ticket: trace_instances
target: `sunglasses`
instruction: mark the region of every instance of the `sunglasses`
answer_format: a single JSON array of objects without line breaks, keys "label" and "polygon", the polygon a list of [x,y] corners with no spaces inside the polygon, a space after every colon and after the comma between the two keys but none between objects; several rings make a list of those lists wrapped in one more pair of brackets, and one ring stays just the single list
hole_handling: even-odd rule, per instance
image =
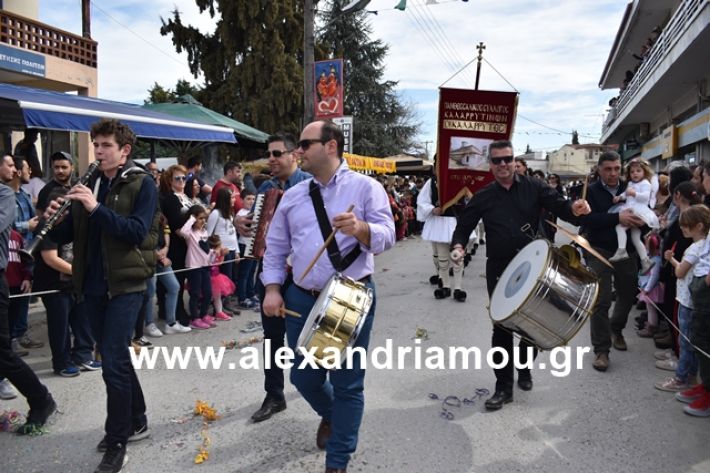
[{"label": "sunglasses", "polygon": [[288,150],[274,150],[272,151],[268,151],[265,153],[265,157],[268,158],[272,156],[276,158],[280,158],[281,157],[285,154],[292,152]]},{"label": "sunglasses", "polygon": [[186,181],[186,176],[175,176],[172,178],[176,181]]},{"label": "sunglasses", "polygon": [[490,162],[494,164],[495,165],[499,165],[504,162],[508,164],[512,162],[514,158],[514,156],[506,156],[502,157],[494,157],[490,158]]},{"label": "sunglasses", "polygon": [[303,149],[301,150],[306,151],[312,144],[319,143],[323,144],[325,143],[323,140],[319,139],[305,139],[298,142],[298,148]]}]

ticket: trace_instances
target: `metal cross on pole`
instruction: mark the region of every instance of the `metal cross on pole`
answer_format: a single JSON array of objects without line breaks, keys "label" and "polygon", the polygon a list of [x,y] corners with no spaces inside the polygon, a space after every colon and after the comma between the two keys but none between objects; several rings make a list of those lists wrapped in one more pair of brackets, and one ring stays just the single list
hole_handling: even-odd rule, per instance
[{"label": "metal cross on pole", "polygon": [[483,55],[483,50],[487,48],[483,42],[479,42],[479,44],[475,47],[478,51],[477,64],[476,76],[475,85],[475,90],[479,90],[479,84],[481,67],[481,63],[483,58],[482,53]]}]

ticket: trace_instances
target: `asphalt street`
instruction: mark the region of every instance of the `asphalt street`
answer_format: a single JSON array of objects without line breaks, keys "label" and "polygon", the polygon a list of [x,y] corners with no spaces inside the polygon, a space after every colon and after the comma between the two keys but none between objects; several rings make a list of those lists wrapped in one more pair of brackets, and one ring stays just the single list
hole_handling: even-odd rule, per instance
[{"label": "asphalt street", "polygon": [[[553,376],[549,353],[542,353],[535,363],[547,366],[533,371],[534,389],[528,393],[515,388],[515,401],[496,412],[486,412],[476,390],[494,388],[494,374],[483,362],[481,369],[416,369],[412,357],[405,360],[403,369],[368,369],[365,392],[366,403],[359,444],[348,472],[441,472],[454,473],[549,472],[706,473],[710,471],[710,420],[686,416],[672,394],[653,389],[653,382],[673,374],[654,368],[653,342],[637,337],[631,325],[625,330],[629,351],[612,351],[610,370],[603,374],[591,369],[592,354],[584,355],[581,369],[572,369],[567,377]],[[254,424],[248,419],[263,400],[262,371],[239,368],[240,353],[228,351],[223,363],[234,363],[237,369],[201,370],[193,363],[185,370],[168,370],[161,361],[157,369],[138,372],[148,405],[151,438],[129,445],[129,462],[123,471],[131,473],[187,472],[200,471],[239,473],[275,472],[312,473],[324,471],[324,454],[315,447],[315,433],[319,420],[287,380],[287,410],[262,423]],[[428,280],[433,271],[429,244],[417,238],[405,241],[376,259],[377,310],[370,348],[384,347],[390,338],[394,347],[416,347],[415,335],[428,334],[418,347],[479,347],[484,354],[490,348],[491,324],[487,311],[484,272],[485,247],[475,256],[463,279],[468,301],[435,300]],[[62,412],[52,417],[46,436],[26,438],[0,432],[0,469],[3,473],[58,472],[67,473],[92,472],[102,457],[94,448],[103,435],[105,396],[100,372],[84,372],[77,378],[64,379],[52,374],[47,346],[25,358],[52,392]],[[243,340],[253,335],[239,332],[251,321],[259,320],[256,312],[244,311],[241,316],[208,331],[151,339],[158,346],[221,346],[223,340]],[[215,407],[221,418],[209,425],[209,458],[202,466],[192,463],[201,441],[201,420],[191,415],[196,400],[204,400]],[[31,335],[47,342],[44,312],[34,311],[31,317]],[[453,420],[442,417],[442,398],[474,399],[473,405],[448,401]],[[571,348],[590,347],[588,323],[571,343]],[[24,398],[0,402],[1,410],[26,410]]]}]

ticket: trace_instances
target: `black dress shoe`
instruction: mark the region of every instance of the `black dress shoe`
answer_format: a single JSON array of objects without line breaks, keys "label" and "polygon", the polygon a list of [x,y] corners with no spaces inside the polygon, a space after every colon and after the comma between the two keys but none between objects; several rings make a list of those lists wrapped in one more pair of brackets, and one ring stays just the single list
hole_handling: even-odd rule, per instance
[{"label": "black dress shoe", "polygon": [[434,295],[436,299],[443,299],[451,296],[451,289],[449,288],[439,288],[434,291]]},{"label": "black dress shoe", "polygon": [[324,450],[326,447],[327,442],[330,436],[331,432],[330,422],[329,422],[324,419],[322,419],[319,425],[317,432],[316,440],[316,444],[319,449]]},{"label": "black dress shoe", "polygon": [[285,400],[278,400],[268,397],[267,397],[262,404],[261,408],[253,414],[251,418],[253,422],[260,422],[269,419],[272,415],[281,411],[285,410],[287,406]]},{"label": "black dress shoe", "polygon": [[492,397],[485,401],[485,406],[487,410],[498,410],[502,408],[503,404],[509,403],[513,401],[513,394],[511,393],[500,391],[496,391]]},{"label": "black dress shoe", "polygon": [[467,293],[464,291],[459,289],[455,289],[453,293],[453,298],[457,301],[461,302],[465,302],[466,301]]},{"label": "black dress shoe", "polygon": [[533,382],[531,378],[518,378],[518,379],[517,383],[520,389],[524,391],[531,391],[533,387]]},{"label": "black dress shoe", "polygon": [[439,285],[441,280],[440,279],[438,275],[439,274],[435,275],[434,275],[429,278],[429,281],[431,285]]}]

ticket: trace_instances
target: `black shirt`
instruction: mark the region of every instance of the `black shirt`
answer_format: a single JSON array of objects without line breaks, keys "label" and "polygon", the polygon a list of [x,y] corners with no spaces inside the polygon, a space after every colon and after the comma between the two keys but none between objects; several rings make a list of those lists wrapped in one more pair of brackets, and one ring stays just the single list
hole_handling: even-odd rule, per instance
[{"label": "black shirt", "polygon": [[576,219],[571,210],[571,202],[567,200],[545,182],[529,177],[516,175],[512,186],[507,190],[495,181],[489,184],[473,196],[458,217],[451,245],[460,244],[465,246],[471,233],[482,218],[485,228],[488,258],[511,260],[517,252],[532,241],[529,234],[520,229],[528,223],[533,232],[537,231],[542,209],[547,210],[564,220],[576,223]]},{"label": "black shirt", "polygon": [[33,276],[33,290],[38,291],[58,290],[65,291],[71,291],[73,287],[71,275],[63,274],[47,265],[41,255],[41,251],[53,250],[57,250],[58,257],[71,264],[73,258],[72,243],[70,243],[59,246],[46,236],[41,243],[38,255],[35,260]]},{"label": "black shirt", "polygon": [[65,186],[53,179],[42,188],[38,195],[38,201],[37,199],[36,207],[39,212],[43,212],[46,208],[49,202],[59,196],[63,196],[70,189],[71,185],[69,184]]},{"label": "black shirt", "polygon": [[[588,186],[587,200],[591,209],[591,213],[580,218],[583,227],[582,231],[591,245],[596,248],[601,248],[613,252],[618,248],[618,240],[615,228],[619,221],[619,213],[608,213],[609,209],[614,205],[613,198],[624,192],[626,188],[626,183],[620,181],[614,195],[604,185],[602,180],[600,179]],[[635,254],[635,249],[629,237],[627,244],[627,251],[631,254]]]}]

